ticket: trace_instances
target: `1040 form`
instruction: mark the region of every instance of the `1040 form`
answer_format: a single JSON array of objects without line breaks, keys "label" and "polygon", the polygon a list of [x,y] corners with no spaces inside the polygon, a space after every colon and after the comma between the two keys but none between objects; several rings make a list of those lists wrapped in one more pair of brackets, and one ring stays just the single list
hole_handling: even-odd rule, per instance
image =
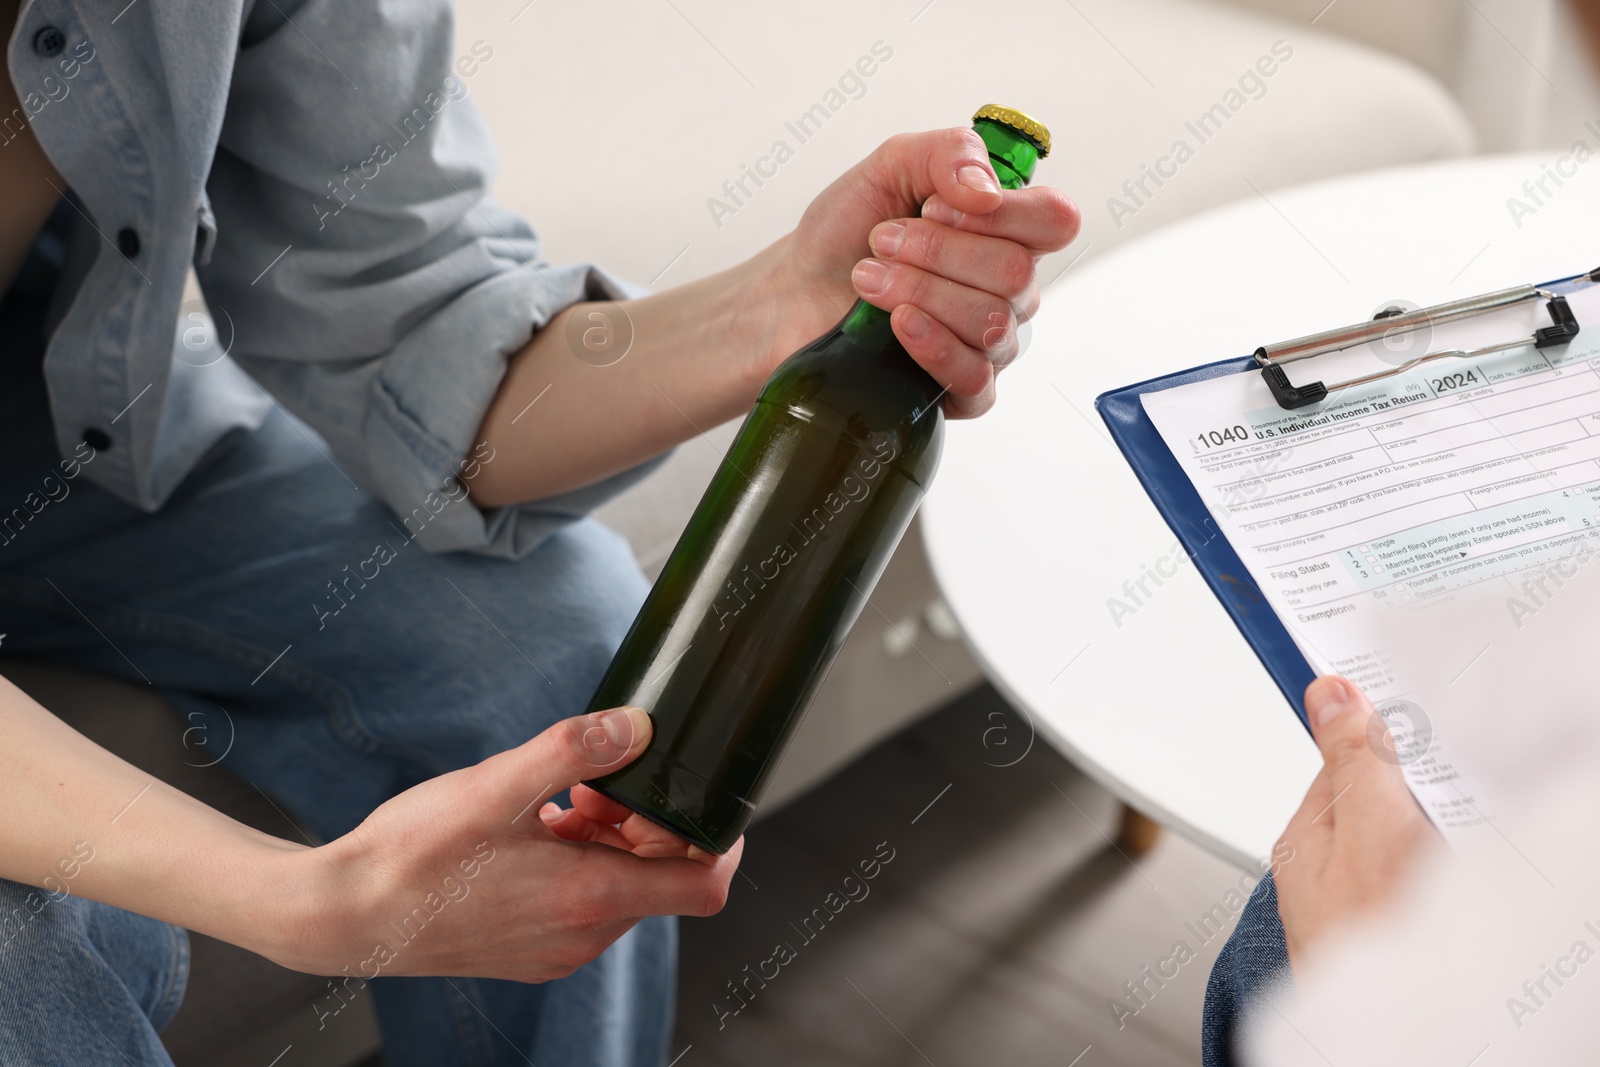
[{"label": "1040 form", "polygon": [[[1576,321],[1570,341],[1549,347],[1533,346],[1546,309],[1534,301],[1370,341],[1326,356],[1317,373],[1348,378],[1312,405],[1289,408],[1260,373],[1227,374],[1142,395],[1143,409],[1307,662],[1319,673],[1342,673],[1361,686],[1384,713],[1413,793],[1445,836],[1491,819],[1493,804],[1452,764],[1447,725],[1412,713],[1407,667],[1390,654],[1384,636],[1399,615],[1449,612],[1454,601],[1504,601],[1501,623],[1517,629],[1579,571],[1600,571],[1600,327],[1600,302],[1600,285],[1585,281],[1563,295]],[[1423,352],[1485,352],[1468,358],[1416,358]]]}]

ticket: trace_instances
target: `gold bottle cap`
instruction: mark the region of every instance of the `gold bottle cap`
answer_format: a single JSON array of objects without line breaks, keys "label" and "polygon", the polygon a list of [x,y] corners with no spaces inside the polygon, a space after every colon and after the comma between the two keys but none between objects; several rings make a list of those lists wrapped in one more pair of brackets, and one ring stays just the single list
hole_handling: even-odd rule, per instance
[{"label": "gold bottle cap", "polygon": [[1048,129],[1041,123],[1020,111],[994,104],[988,104],[980,108],[973,116],[973,120],[986,119],[1005,125],[1015,130],[1033,142],[1039,150],[1040,159],[1046,157],[1050,151],[1051,139]]}]

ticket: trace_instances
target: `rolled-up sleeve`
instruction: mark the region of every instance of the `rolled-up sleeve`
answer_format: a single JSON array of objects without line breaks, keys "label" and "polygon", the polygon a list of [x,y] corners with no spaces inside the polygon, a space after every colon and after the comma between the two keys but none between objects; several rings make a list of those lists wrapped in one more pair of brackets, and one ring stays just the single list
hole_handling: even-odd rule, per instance
[{"label": "rolled-up sleeve", "polygon": [[[487,191],[497,162],[487,126],[471,98],[472,79],[494,62],[492,45],[455,42],[449,1],[310,0],[294,4],[257,5],[238,54],[223,129],[207,187],[218,228],[214,252],[197,273],[214,314],[233,323],[233,358],[283,404],[319,432],[350,477],[390,506],[416,540],[430,551],[469,550],[515,558],[644,474],[655,461],[567,494],[512,507],[481,511],[463,496],[458,477],[496,456],[476,435],[512,354],[563,308],[578,301],[630,297],[641,291],[589,264],[553,265],[544,261],[537,236],[524,220],[494,203]],[[551,163],[581,165],[583,145],[551,141]]]}]

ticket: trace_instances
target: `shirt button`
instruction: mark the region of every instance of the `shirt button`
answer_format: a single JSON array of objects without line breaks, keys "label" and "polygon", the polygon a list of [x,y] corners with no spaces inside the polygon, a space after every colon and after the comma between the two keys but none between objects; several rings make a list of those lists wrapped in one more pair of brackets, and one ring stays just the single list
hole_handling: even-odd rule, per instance
[{"label": "shirt button", "polygon": [[98,428],[91,428],[84,430],[82,441],[97,452],[109,450],[112,444],[112,440],[106,432]]},{"label": "shirt button", "polygon": [[137,232],[131,228],[122,228],[117,235],[117,248],[125,257],[131,259],[137,256],[142,246]]},{"label": "shirt button", "polygon": [[58,55],[64,50],[66,43],[66,37],[63,31],[54,26],[45,26],[35,34],[32,43],[34,51],[40,56],[46,58],[52,58]]}]

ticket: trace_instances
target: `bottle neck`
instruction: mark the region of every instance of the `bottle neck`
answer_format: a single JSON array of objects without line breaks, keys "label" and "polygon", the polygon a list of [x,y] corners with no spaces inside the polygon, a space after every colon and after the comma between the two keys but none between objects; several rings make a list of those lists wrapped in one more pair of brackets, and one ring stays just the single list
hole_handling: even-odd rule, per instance
[{"label": "bottle neck", "polygon": [[985,143],[991,164],[1002,187],[1011,190],[1019,189],[1030,181],[1040,157],[1038,147],[1030,140],[1009,127],[989,120],[980,120],[974,123],[974,130]]},{"label": "bottle neck", "polygon": [[858,298],[841,323],[839,328],[843,334],[862,346],[873,346],[888,340],[892,335],[890,324],[890,312]]},{"label": "bottle neck", "polygon": [[[1021,189],[1030,180],[1039,157],[1038,148],[1028,139],[1009,127],[987,119],[979,119],[973,127],[985,143],[990,161],[1002,188],[1009,190]],[[839,326],[840,332],[859,344],[872,345],[885,342],[892,337],[889,312],[858,298]]]}]

